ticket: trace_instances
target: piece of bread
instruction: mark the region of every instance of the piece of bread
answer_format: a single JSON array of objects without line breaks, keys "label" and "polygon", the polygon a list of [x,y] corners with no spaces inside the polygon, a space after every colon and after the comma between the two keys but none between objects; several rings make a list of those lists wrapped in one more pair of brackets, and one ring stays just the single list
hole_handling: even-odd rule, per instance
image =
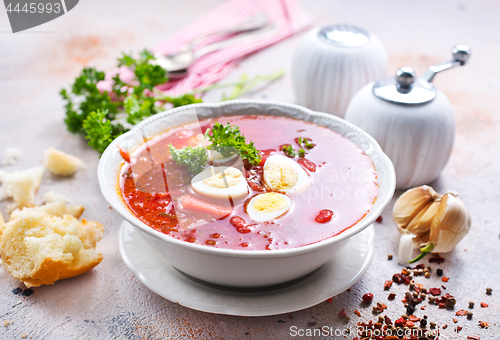
[{"label": "piece of bread", "polygon": [[51,284],[60,279],[70,278],[81,274],[93,268],[102,261],[102,255],[96,252],[95,248],[97,241],[101,239],[103,234],[103,228],[101,224],[91,221],[82,220],[81,222],[69,214],[63,217],[51,216],[39,208],[21,210],[15,219],[6,223],[0,243],[0,254],[4,267],[13,277],[22,281],[28,287],[35,287],[45,284]]},{"label": "piece of bread", "polygon": [[83,167],[84,163],[78,158],[74,156],[53,148],[49,148],[45,151],[44,166],[53,174],[63,176],[67,176],[72,175],[81,168]]},{"label": "piece of bread", "polygon": [[5,149],[4,153],[4,157],[1,164],[5,166],[8,165],[14,165],[21,154],[21,150],[17,148],[12,147],[10,148]]},{"label": "piece of bread", "polygon": [[84,211],[84,208],[81,204],[77,205],[68,205],[68,199],[61,195],[51,191],[45,195],[45,201],[46,203],[41,206],[32,208],[28,208],[26,207],[21,210],[19,209],[12,211],[9,222],[19,217],[21,211],[28,209],[40,209],[50,215],[54,215],[59,217],[63,217],[65,215],[70,215],[78,219]]},{"label": "piece of bread", "polygon": [[5,225],[5,221],[2,214],[1,213],[0,211],[0,236],[1,238]]},{"label": "piece of bread", "polygon": [[8,197],[12,197],[17,208],[22,208],[28,206],[34,206],[34,196],[41,182],[43,171],[43,167],[35,167],[33,168],[21,171],[7,172],[0,170],[0,181],[4,188],[4,196]]}]

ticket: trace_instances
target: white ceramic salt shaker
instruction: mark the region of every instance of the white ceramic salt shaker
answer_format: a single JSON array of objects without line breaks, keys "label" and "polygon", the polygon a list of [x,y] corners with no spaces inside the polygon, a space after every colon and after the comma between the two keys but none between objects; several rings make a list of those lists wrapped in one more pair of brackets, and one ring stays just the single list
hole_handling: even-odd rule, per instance
[{"label": "white ceramic salt shaker", "polygon": [[417,78],[413,69],[409,67],[403,67],[398,70],[395,77],[389,77],[367,85],[357,92],[348,106],[345,119],[360,127],[374,137],[394,164],[398,189],[404,189],[429,183],[437,178],[449,159],[455,137],[455,118],[453,108],[446,96],[434,87],[431,82],[437,73],[453,67],[465,65],[471,54],[470,47],[463,45],[457,45],[452,50],[453,60],[430,67],[421,78]]},{"label": "white ceramic salt shaker", "polygon": [[292,81],[297,103],[316,111],[330,113],[343,118],[348,104],[353,95],[364,85],[387,75],[387,53],[379,40],[375,35],[355,26],[347,25],[332,25],[324,27],[316,28],[309,32],[298,46],[294,55],[292,67]]}]

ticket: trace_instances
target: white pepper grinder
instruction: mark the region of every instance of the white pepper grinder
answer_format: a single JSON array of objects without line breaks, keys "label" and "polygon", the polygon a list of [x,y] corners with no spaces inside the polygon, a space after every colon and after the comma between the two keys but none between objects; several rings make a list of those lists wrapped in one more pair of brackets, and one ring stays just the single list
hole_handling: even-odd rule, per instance
[{"label": "white pepper grinder", "polygon": [[381,42],[374,34],[353,25],[336,24],[315,28],[307,33],[297,48],[294,54],[291,73],[293,87],[297,103],[312,110],[329,113],[343,118],[350,100],[361,87],[386,75],[388,61],[387,54]]},{"label": "white pepper grinder", "polygon": [[376,139],[393,163],[396,171],[396,188],[404,189],[429,183],[437,178],[449,159],[454,141],[455,131],[455,118],[453,108],[447,97],[433,86],[431,82],[437,73],[458,66],[465,65],[471,54],[471,49],[465,45],[457,45],[452,50],[453,60],[432,66],[420,78],[416,78],[415,71],[409,67],[402,67],[396,73],[396,77],[389,77],[369,84],[360,89],[353,97],[346,111],[345,119],[363,129]]}]

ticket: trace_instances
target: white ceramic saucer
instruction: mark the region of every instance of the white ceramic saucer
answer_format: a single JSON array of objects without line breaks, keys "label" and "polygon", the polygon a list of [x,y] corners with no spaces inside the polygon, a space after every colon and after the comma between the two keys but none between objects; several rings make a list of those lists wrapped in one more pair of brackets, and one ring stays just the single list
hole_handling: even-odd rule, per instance
[{"label": "white ceramic saucer", "polygon": [[374,250],[373,239],[375,234],[373,224],[350,239],[348,244],[332,259],[312,274],[293,284],[282,288],[267,291],[251,292],[231,291],[214,288],[190,279],[167,263],[160,259],[155,250],[146,243],[135,228],[127,222],[123,222],[120,229],[119,242],[121,257],[129,269],[138,277],[140,281],[155,293],[171,301],[186,307],[201,311],[222,314],[242,316],[262,316],[286,313],[308,308],[342,292],[358,281],[368,268],[372,261]]}]

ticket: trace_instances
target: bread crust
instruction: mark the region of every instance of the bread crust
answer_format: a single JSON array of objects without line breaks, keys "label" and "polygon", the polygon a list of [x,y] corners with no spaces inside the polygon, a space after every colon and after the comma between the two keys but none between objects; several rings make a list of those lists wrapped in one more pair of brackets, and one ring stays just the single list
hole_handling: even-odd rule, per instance
[{"label": "bread crust", "polygon": [[101,262],[103,258],[101,254],[95,251],[96,242],[102,238],[103,228],[101,224],[91,221],[80,221],[69,215],[62,217],[52,216],[38,208],[21,210],[18,217],[5,225],[5,229],[0,244],[0,252],[5,269],[15,278],[21,280],[28,287],[37,287],[44,284],[52,284],[58,280],[77,276],[93,268]]}]

